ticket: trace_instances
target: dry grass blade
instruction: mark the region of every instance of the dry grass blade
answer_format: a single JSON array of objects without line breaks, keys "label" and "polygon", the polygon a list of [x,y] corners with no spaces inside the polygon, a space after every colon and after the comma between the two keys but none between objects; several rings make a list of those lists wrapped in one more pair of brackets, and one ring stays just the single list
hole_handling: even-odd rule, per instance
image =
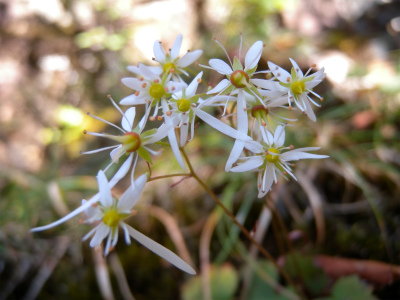
[{"label": "dry grass blade", "polygon": [[321,245],[325,238],[325,219],[323,211],[323,201],[322,197],[318,191],[312,183],[310,176],[297,170],[296,175],[299,183],[302,187],[307,195],[309,199],[311,207],[313,211],[316,224],[317,236],[317,244]]},{"label": "dry grass blade", "polygon": [[94,261],[96,278],[98,283],[99,288],[104,300],[111,300],[115,299],[113,293],[111,285],[109,273],[106,262],[105,258],[103,255],[103,251],[102,246],[97,246],[99,247],[92,248],[93,259]]},{"label": "dry grass blade", "polygon": [[112,252],[109,257],[110,261],[110,265],[112,269],[117,280],[118,285],[123,298],[123,299],[128,300],[135,300],[135,299],[131,292],[128,284],[127,279],[120,261],[116,252]]},{"label": "dry grass blade", "polygon": [[167,211],[158,206],[150,205],[147,212],[151,215],[156,218],[161,222],[162,222],[166,229],[177,250],[180,257],[190,265],[194,265],[193,261],[190,255],[186,244],[181,231],[174,217],[170,215]]},{"label": "dry grass blade", "polygon": [[64,236],[57,239],[56,245],[52,254],[46,261],[42,264],[40,269],[30,286],[23,299],[25,300],[36,299],[41,290],[43,286],[50,276],[69,246],[70,240],[69,238]]}]

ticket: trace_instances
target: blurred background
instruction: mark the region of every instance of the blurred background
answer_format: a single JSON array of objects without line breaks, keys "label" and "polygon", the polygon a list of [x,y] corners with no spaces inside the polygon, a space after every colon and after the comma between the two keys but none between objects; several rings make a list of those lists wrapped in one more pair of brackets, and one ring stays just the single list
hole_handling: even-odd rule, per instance
[{"label": "blurred background", "polygon": [[[340,289],[336,279],[352,274],[358,275],[341,285],[364,296],[358,299],[395,299],[400,297],[399,270],[394,266],[400,264],[400,198],[400,1],[390,0],[96,0],[0,0],[0,299],[178,299],[207,299],[204,282],[211,278],[210,296],[215,300],[234,299],[291,299],[279,293],[272,282],[279,283],[278,274],[271,264],[257,259],[257,253],[194,180],[176,178],[148,183],[136,215],[127,220],[132,226],[178,254],[197,268],[202,275],[192,278],[171,266],[134,241],[127,247],[122,240],[108,258],[103,258],[101,249],[93,250],[81,238],[91,227],[80,223],[78,217],[53,229],[33,234],[28,229],[52,222],[79,206],[81,199],[92,196],[97,190],[96,173],[111,162],[107,153],[84,156],[79,152],[113,144],[108,141],[81,134],[84,129],[95,132],[114,132],[110,127],[87,116],[89,112],[118,124],[120,116],[107,99],[108,93],[117,101],[133,92],[121,83],[120,78],[132,76],[125,67],[140,62],[151,64],[153,42],[159,38],[167,50],[179,33],[183,34],[182,55],[188,49],[204,49],[198,63],[207,64],[211,57],[226,59],[223,52],[210,38],[217,37],[232,57],[236,55],[242,31],[246,50],[260,38],[266,45],[258,67],[265,70],[269,60],[289,70],[291,56],[305,72],[312,63],[325,68],[328,78],[315,89],[323,97],[322,108],[316,110],[317,124],[301,116],[295,131],[287,129],[287,145],[323,147],[318,153],[330,155],[328,160],[299,162],[294,169],[299,182],[280,180],[268,197],[269,209],[265,208],[263,199],[258,199],[255,177],[253,173],[227,174],[222,170],[234,141],[203,125],[199,127],[187,151],[200,175],[249,230],[262,223],[258,239],[285,267],[310,299],[333,299]],[[332,261],[315,263],[322,255],[331,259],[340,257],[350,259],[347,266],[359,259],[371,274],[339,269],[337,274],[332,275]],[[167,148],[160,157],[154,158],[153,175],[180,172],[179,167]],[[222,77],[205,69],[204,81],[215,85]],[[122,182],[114,191],[119,196],[130,183]],[[372,273],[379,274],[383,267],[386,280],[370,278]],[[293,270],[285,262],[295,259],[299,266]],[[139,164],[137,174],[148,170],[146,164]],[[291,241],[292,249],[285,248],[285,240]],[[370,265],[375,260],[389,265]],[[318,284],[315,278],[325,278]],[[201,67],[192,67],[198,73]]]}]

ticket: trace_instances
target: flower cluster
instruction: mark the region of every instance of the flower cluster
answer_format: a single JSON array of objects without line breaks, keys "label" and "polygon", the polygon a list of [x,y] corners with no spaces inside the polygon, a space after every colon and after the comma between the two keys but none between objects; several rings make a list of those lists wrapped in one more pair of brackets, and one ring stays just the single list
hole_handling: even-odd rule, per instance
[{"label": "flower cluster", "polygon": [[[222,133],[234,139],[234,145],[225,165],[225,171],[238,172],[254,171],[258,173],[258,196],[263,198],[277,181],[277,173],[284,177],[288,175],[295,179],[290,162],[302,159],[320,159],[328,156],[308,153],[320,148],[314,147],[294,149],[293,145],[285,148],[285,128],[288,121],[293,122],[297,120],[284,118],[276,110],[284,108],[291,110],[293,104],[315,123],[316,117],[311,105],[320,106],[311,97],[322,98],[312,90],[325,76],[323,68],[311,75],[311,67],[305,75],[294,60],[290,59],[293,66],[290,73],[271,62],[268,62],[269,70],[257,70],[264,46],[261,41],[255,42],[246,53],[242,62],[242,39],[237,57],[231,59],[219,41],[214,40],[226,53],[229,64],[219,59],[209,59],[209,66],[199,65],[204,68],[213,70],[225,76],[218,84],[202,94],[197,92],[202,81],[203,71],[199,72],[188,84],[183,79],[189,76],[189,68],[202,54],[202,50],[189,51],[179,58],[182,35],[178,35],[171,49],[165,53],[161,42],[155,41],[153,48],[154,52],[154,60],[159,66],[147,66],[141,63],[137,66],[127,67],[136,76],[123,78],[122,83],[133,90],[132,94],[122,99],[118,104],[130,107],[125,111],[110,97],[110,101],[121,114],[121,127],[93,115],[88,115],[118,129],[122,133],[118,135],[85,131],[83,133],[114,140],[115,145],[82,153],[89,154],[110,150],[111,163],[105,169],[98,172],[99,193],[87,201],[83,199],[81,206],[63,218],[46,226],[34,228],[32,231],[44,230],[60,224],[83,212],[87,215],[85,223],[97,224],[83,239],[84,241],[93,235],[90,246],[97,246],[106,238],[105,255],[115,246],[118,240],[118,230],[122,229],[126,243],[129,244],[131,237],[149,249],[189,274],[195,274],[194,270],[172,252],[143,235],[122,221],[131,215],[131,211],[139,199],[148,179],[147,174],[139,175],[135,181],[135,166],[140,159],[152,164],[152,156],[160,154],[151,145],[162,140],[166,139],[180,167],[185,170],[186,166],[181,151],[194,136],[196,117]],[[130,185],[119,200],[113,197],[111,191],[127,174],[130,179]],[[230,125],[211,115],[206,109],[219,106],[223,111],[223,116],[231,119]],[[109,181],[105,175],[111,165],[118,163],[121,158],[125,160]],[[144,105],[144,114],[135,126],[136,105]],[[146,130],[147,123],[160,120],[158,128]]]}]

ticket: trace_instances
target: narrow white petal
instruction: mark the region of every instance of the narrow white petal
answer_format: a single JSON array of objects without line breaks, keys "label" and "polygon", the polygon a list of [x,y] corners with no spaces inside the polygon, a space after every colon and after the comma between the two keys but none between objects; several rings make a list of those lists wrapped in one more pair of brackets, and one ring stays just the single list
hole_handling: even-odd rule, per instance
[{"label": "narrow white petal", "polygon": [[233,71],[231,67],[226,63],[223,61],[219,59],[210,59],[209,61],[209,65],[219,73],[221,74],[228,75],[232,73]]},{"label": "narrow white petal", "polygon": [[[314,122],[316,122],[316,117],[314,112],[307,98],[305,97],[304,97],[304,101],[306,110],[305,110],[307,114],[308,118]],[[307,95],[303,95],[305,96]]]},{"label": "narrow white petal", "polygon": [[246,162],[238,164],[238,165],[230,169],[231,172],[244,172],[256,169],[263,164],[264,160],[263,157],[259,156],[257,156],[247,160]]},{"label": "narrow white petal", "polygon": [[171,251],[157,243],[128,225],[126,225],[128,231],[132,238],[133,238],[138,242],[147,248],[151,251],[163,258],[178,268],[189,274],[194,275],[196,274],[195,270],[175,254]]},{"label": "narrow white petal", "polygon": [[130,107],[125,113],[122,119],[121,124],[123,129],[128,132],[131,132],[133,127],[133,123],[135,118],[135,114],[136,112],[135,107]]},{"label": "narrow white petal", "polygon": [[145,104],[146,102],[146,95],[140,94],[137,96],[134,94],[127,96],[122,99],[121,99],[119,103],[122,105],[136,105]]},{"label": "narrow white petal", "polygon": [[219,131],[233,138],[245,141],[249,141],[252,140],[247,134],[240,132],[239,131],[234,129],[221,121],[215,118],[209,114],[197,108],[193,108],[193,110],[197,116],[205,122]]},{"label": "narrow white petal", "polygon": [[127,226],[124,222],[121,221],[120,224],[123,229],[125,240],[126,244],[129,245],[131,244],[131,241],[129,233]]},{"label": "narrow white petal", "polygon": [[287,88],[284,87],[279,84],[279,82],[271,80],[262,79],[254,78],[255,79],[250,79],[250,82],[257,86],[257,87],[273,91],[277,91],[282,92],[280,93],[286,92]]},{"label": "narrow white petal", "polygon": [[245,112],[246,105],[246,101],[245,96],[242,90],[238,90],[237,105],[237,121],[238,125],[237,126],[239,131],[247,135],[248,131],[248,115],[246,110]]},{"label": "narrow white petal", "polygon": [[261,41],[256,41],[251,47],[246,54],[245,59],[245,67],[244,71],[250,70],[251,69],[255,67],[258,63],[261,57],[262,52],[263,48],[263,42]]},{"label": "narrow white petal", "polygon": [[186,143],[188,135],[189,125],[189,117],[187,113],[185,116],[182,116],[182,124],[180,128],[180,144],[182,148]]},{"label": "narrow white petal", "polygon": [[[186,169],[179,149],[178,143],[173,124],[172,117],[165,115],[165,119],[166,125],[170,127],[167,131],[167,134],[170,146],[173,153],[182,169],[184,170]],[[168,111],[169,111],[169,108],[166,100],[162,99],[161,101],[164,114]]]},{"label": "narrow white petal", "polygon": [[110,189],[111,188],[113,188],[121,179],[125,177],[125,176],[128,172],[132,164],[134,154],[132,152],[129,156],[115,174],[111,179],[109,182]]},{"label": "narrow white petal", "polygon": [[93,247],[94,247],[98,246],[101,242],[110,232],[110,227],[104,224],[105,223],[100,223],[97,227],[96,231],[94,236],[90,242],[90,246]]},{"label": "narrow white petal", "polygon": [[272,134],[266,129],[263,127],[261,127],[261,130],[264,130],[266,134],[266,138],[268,138],[264,141],[270,146],[272,146],[273,142],[274,144],[274,139]]},{"label": "narrow white petal", "polygon": [[275,131],[274,138],[274,143],[276,148],[281,148],[279,147],[283,146],[285,139],[285,127],[281,125],[278,125]]},{"label": "narrow white petal", "polygon": [[118,211],[128,211],[132,209],[136,204],[140,197],[147,182],[147,174],[144,174],[134,181],[134,186],[130,186],[124,193],[119,200],[118,205],[117,203]]},{"label": "narrow white petal", "polygon": [[293,66],[293,68],[294,68],[298,79],[302,79],[303,77],[303,73],[301,69],[295,61],[291,58],[288,59],[291,61],[291,62]]},{"label": "narrow white petal", "polygon": [[229,172],[231,169],[233,164],[237,161],[241,154],[243,150],[245,142],[244,144],[244,142],[240,140],[236,140],[229,157],[225,167],[225,172]]},{"label": "narrow white petal", "polygon": [[224,79],[216,85],[214,88],[207,92],[207,94],[212,94],[220,92],[227,88],[231,83],[230,82],[228,79]]},{"label": "narrow white petal", "polygon": [[176,38],[174,43],[171,49],[171,57],[172,61],[176,59],[178,57],[182,42],[182,34],[179,34]]},{"label": "narrow white petal", "polygon": [[183,57],[178,60],[177,66],[183,68],[188,66],[193,63],[202,55],[203,51],[201,50],[194,50],[196,51],[191,51],[186,53]]},{"label": "narrow white petal", "polygon": [[278,80],[282,82],[287,83],[287,78],[291,79],[291,74],[277,65],[271,62],[268,62],[268,65],[271,71]]},{"label": "narrow white petal", "polygon": [[97,228],[99,225],[97,226],[88,232],[82,239],[82,241],[85,241],[96,232]]},{"label": "narrow white petal", "polygon": [[113,203],[113,199],[111,193],[111,189],[109,185],[109,183],[103,171],[101,170],[100,170],[97,175],[98,187],[99,185],[100,198],[101,204],[105,207],[111,207]]},{"label": "narrow white petal", "polygon": [[47,225],[34,228],[29,231],[33,232],[37,232],[49,229],[59,225],[63,223],[81,213],[85,211],[86,209],[100,200],[100,193],[98,193],[95,195],[83,205],[82,205],[70,213],[58,220],[54,222]]},{"label": "narrow white petal", "polygon": [[293,151],[289,151],[284,153],[280,155],[280,158],[284,161],[296,161],[302,159],[321,159],[329,157],[330,156],[314,154],[298,151],[294,150]]},{"label": "narrow white petal", "polygon": [[154,43],[153,47],[154,57],[155,55],[155,60],[161,63],[164,63],[166,58],[166,56],[161,44],[157,39]]},{"label": "narrow white petal", "polygon": [[196,92],[197,88],[199,84],[199,81],[197,80],[201,79],[203,72],[201,71],[192,81],[188,86],[185,91],[185,95],[188,99],[194,96]]}]

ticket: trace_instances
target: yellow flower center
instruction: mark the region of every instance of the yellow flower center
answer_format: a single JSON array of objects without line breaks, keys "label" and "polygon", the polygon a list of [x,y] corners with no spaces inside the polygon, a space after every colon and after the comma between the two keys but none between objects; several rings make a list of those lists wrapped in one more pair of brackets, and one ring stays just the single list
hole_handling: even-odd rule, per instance
[{"label": "yellow flower center", "polygon": [[183,112],[187,112],[190,108],[190,101],[186,99],[179,99],[177,102],[177,106],[180,111]]},{"label": "yellow flower center", "polygon": [[103,221],[104,224],[110,227],[115,227],[118,225],[120,218],[119,214],[114,210],[109,210],[111,211],[108,211],[104,214]]},{"label": "yellow flower center", "polygon": [[163,66],[163,70],[166,74],[167,73],[173,70],[175,71],[176,69],[176,65],[175,67],[174,63],[170,62],[171,63],[167,63]]},{"label": "yellow flower center", "polygon": [[[265,159],[267,159],[265,160],[271,163],[274,163],[278,161],[279,159],[279,155],[274,155],[277,154],[279,154],[279,150],[278,150],[274,148],[269,148],[266,152],[267,154]],[[274,154],[270,154],[270,153],[274,153]]]},{"label": "yellow flower center", "polygon": [[133,132],[128,132],[123,135],[124,140],[122,143],[127,152],[133,152],[138,150],[141,144],[140,136],[137,133]]},{"label": "yellow flower center", "polygon": [[296,81],[298,82],[294,82],[291,87],[292,93],[296,96],[297,96],[303,93],[305,89],[305,84],[301,81]]},{"label": "yellow flower center", "polygon": [[155,83],[150,87],[149,92],[149,93],[153,98],[158,99],[165,95],[165,90],[163,86],[159,83]]},{"label": "yellow flower center", "polygon": [[230,80],[233,85],[238,88],[245,88],[249,82],[249,77],[247,73],[241,70],[237,70],[233,72],[230,77]]}]

